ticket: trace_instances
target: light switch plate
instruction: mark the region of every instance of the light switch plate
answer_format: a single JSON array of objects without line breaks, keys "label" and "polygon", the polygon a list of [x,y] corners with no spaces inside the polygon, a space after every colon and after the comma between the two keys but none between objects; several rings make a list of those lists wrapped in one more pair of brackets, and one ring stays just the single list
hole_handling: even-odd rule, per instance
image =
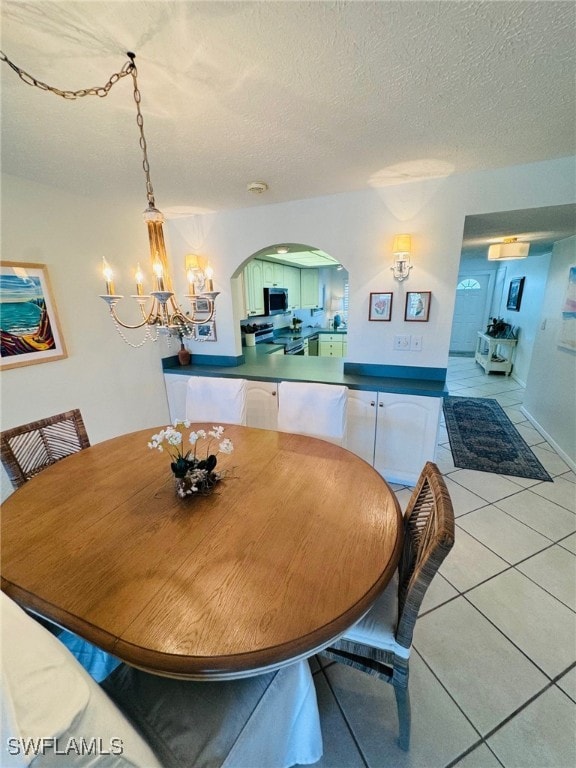
[{"label": "light switch plate", "polygon": [[409,335],[395,335],[394,338],[394,347],[393,345],[394,350],[402,350],[400,351],[410,350],[411,336]]},{"label": "light switch plate", "polygon": [[422,351],[422,342],[423,338],[422,335],[411,335],[411,342],[410,349],[413,351]]}]

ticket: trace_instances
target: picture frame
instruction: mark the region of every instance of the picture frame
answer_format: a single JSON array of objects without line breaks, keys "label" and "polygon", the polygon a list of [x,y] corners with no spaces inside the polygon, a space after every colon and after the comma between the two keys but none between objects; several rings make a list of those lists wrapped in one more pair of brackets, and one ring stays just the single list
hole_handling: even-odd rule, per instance
[{"label": "picture frame", "polygon": [[204,342],[215,342],[217,339],[215,319],[206,323],[194,325],[194,340]]},{"label": "picture frame", "polygon": [[369,298],[369,321],[390,321],[392,314],[393,293],[389,292],[371,292]]},{"label": "picture frame", "polygon": [[514,278],[510,281],[506,308],[511,311],[519,311],[520,309],[524,285],[525,277],[521,277],[517,278]]},{"label": "picture frame", "polygon": [[209,314],[211,310],[210,301],[207,299],[198,297],[192,299],[193,309],[194,307],[194,313],[204,313]]},{"label": "picture frame", "polygon": [[0,324],[1,334],[0,357],[0,370],[6,370],[24,366],[61,360],[68,356],[51,287],[48,270],[45,264],[4,261],[0,266]]},{"label": "picture frame", "polygon": [[429,318],[431,299],[431,291],[415,291],[413,292],[407,292],[406,296],[405,313],[404,320],[408,322],[428,322]]}]

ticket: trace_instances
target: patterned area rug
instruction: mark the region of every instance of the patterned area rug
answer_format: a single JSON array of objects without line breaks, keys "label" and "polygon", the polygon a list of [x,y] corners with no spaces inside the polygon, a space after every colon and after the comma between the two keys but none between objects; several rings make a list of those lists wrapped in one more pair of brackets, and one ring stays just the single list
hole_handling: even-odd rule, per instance
[{"label": "patterned area rug", "polygon": [[553,480],[521,436],[496,400],[492,399],[457,397],[447,397],[444,401],[443,408],[454,463],[457,467],[547,481]]}]

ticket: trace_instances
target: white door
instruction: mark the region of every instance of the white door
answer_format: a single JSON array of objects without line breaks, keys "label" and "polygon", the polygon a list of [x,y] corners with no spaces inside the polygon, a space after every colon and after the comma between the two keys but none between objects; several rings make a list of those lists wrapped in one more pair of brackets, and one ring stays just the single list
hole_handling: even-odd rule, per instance
[{"label": "white door", "polygon": [[490,280],[491,272],[459,275],[454,312],[450,345],[450,352],[465,352],[474,353],[477,339],[477,331],[486,331]]}]

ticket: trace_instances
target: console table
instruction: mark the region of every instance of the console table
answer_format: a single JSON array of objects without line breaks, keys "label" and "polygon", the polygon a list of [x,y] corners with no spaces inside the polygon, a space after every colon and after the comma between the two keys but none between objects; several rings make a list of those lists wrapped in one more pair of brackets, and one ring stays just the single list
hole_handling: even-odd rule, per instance
[{"label": "console table", "polygon": [[478,335],[475,356],[476,362],[484,369],[486,374],[496,371],[505,373],[509,376],[512,369],[512,360],[515,347],[517,343],[517,339],[513,338],[499,338],[490,336],[482,332],[478,332]]}]

